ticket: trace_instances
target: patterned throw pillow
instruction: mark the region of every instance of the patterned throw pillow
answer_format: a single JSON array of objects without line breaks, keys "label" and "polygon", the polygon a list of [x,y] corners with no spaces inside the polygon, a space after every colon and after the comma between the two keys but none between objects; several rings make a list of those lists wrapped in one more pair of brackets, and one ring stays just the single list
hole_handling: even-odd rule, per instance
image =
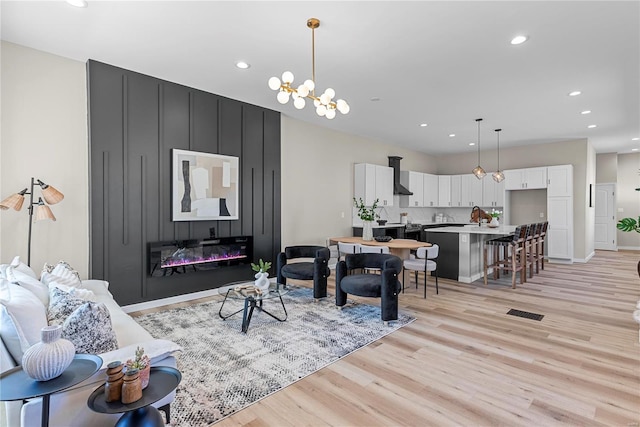
[{"label": "patterned throw pillow", "polygon": [[114,350],[118,348],[116,336],[112,326],[110,314],[106,306],[102,303],[86,302],[79,307],[64,321],[62,336],[72,342],[76,348],[76,353],[99,354]]},{"label": "patterned throw pillow", "polygon": [[47,318],[49,325],[54,325],[63,324],[66,319],[80,306],[88,301],[78,297],[75,297],[69,293],[62,290],[54,286],[50,286],[49,291],[49,305],[47,314]]}]

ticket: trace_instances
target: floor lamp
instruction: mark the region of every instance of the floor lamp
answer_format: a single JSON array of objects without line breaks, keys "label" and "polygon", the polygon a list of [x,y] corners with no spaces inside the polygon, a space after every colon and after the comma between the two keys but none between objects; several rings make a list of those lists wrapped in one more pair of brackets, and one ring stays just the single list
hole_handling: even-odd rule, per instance
[{"label": "floor lamp", "polygon": [[[18,211],[22,208],[26,193],[30,196],[28,211],[29,217],[28,240],[28,244],[27,265],[30,266],[32,223],[40,220],[49,219],[56,221],[55,217],[47,204],[55,204],[61,201],[65,197],[62,193],[53,187],[44,183],[40,180],[32,177],[29,190],[26,188],[18,193],[13,194],[0,202],[0,209],[7,210],[11,208]],[[34,188],[36,184],[40,186],[42,195],[37,202],[34,202]],[[35,220],[33,217],[35,213]]]}]

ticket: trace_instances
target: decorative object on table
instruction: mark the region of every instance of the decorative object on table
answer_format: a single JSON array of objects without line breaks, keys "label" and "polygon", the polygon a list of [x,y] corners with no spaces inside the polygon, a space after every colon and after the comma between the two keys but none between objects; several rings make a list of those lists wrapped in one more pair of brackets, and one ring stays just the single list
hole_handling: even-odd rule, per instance
[{"label": "decorative object on table", "polygon": [[374,239],[375,241],[380,242],[389,242],[393,239],[392,238],[391,236],[376,236]]},{"label": "decorative object on table", "polygon": [[255,276],[255,286],[264,294],[269,294],[269,289],[270,283],[268,279],[269,274],[268,271],[271,267],[272,263],[270,262],[264,262],[261,258],[258,264],[251,263],[252,270],[256,272]]},{"label": "decorative object on table", "polygon": [[142,388],[140,378],[140,371],[136,368],[131,369],[127,369],[124,378],[121,395],[121,402],[124,404],[129,404],[137,401],[142,398]]},{"label": "decorative object on table", "polygon": [[150,366],[150,360],[148,356],[144,352],[144,348],[140,347],[137,347],[135,353],[135,358],[127,360],[125,364],[128,372],[131,369],[138,369],[140,374],[140,378],[142,389],[146,388],[149,382]]},{"label": "decorative object on table", "polygon": [[366,207],[362,198],[357,201],[355,197],[353,198],[355,207],[358,209],[358,216],[363,222],[363,233],[362,237],[364,241],[369,241],[373,240],[372,220],[373,221],[380,216],[374,211],[377,207],[379,200],[377,197],[370,208]]},{"label": "decorative object on table", "polygon": [[499,133],[500,133],[502,129],[495,129],[495,130],[497,137],[497,169],[492,175],[493,179],[498,183],[502,182],[505,178],[505,177],[504,173],[500,170],[499,161],[500,156],[499,147]]},{"label": "decorative object on table", "polygon": [[387,220],[383,220],[379,219],[377,221],[378,225],[383,226],[387,223]]},{"label": "decorative object on table", "polygon": [[472,172],[476,177],[478,179],[482,179],[486,175],[486,171],[480,166],[480,122],[484,119],[480,118],[479,118],[475,120],[477,122],[478,132],[478,138],[477,142],[478,150],[478,166],[475,167],[472,171]]},{"label": "decorative object on table", "polygon": [[71,363],[75,355],[75,346],[68,340],[61,338],[62,330],[62,325],[55,325],[42,328],[41,333],[41,342],[37,343],[26,350],[22,358],[22,367],[28,376],[38,381],[47,381],[60,376]]},{"label": "decorative object on table", "polygon": [[407,212],[403,212],[401,213],[400,214],[400,223],[404,225],[408,224],[408,214]]},{"label": "decorative object on table", "polygon": [[257,288],[254,284],[245,284],[245,285],[233,287],[233,291],[240,295],[244,297],[252,296],[255,297],[262,296],[263,293],[261,289]]},{"label": "decorative object on table", "polygon": [[107,375],[107,380],[105,386],[105,402],[117,402],[121,400],[121,393],[123,382],[124,373],[123,369],[123,365],[121,361],[115,361],[108,364],[106,373]]},{"label": "decorative object on table", "polygon": [[[28,238],[27,261],[27,265],[30,266],[32,225],[34,221],[33,217],[35,212],[35,221],[49,219],[56,221],[55,217],[47,204],[53,205],[63,200],[64,195],[52,186],[46,184],[40,180],[32,177],[29,190],[26,188],[21,191],[10,196],[0,202],[0,210],[7,210],[11,208],[17,211],[21,210],[24,200],[24,195],[29,193],[30,197],[28,209],[29,219]],[[37,202],[34,202],[34,187],[37,183],[41,188],[42,197],[39,197]]]},{"label": "decorative object on table", "polygon": [[315,93],[315,29],[320,26],[320,21],[316,18],[309,18],[306,26],[312,30],[312,79],[307,80],[296,88],[292,86],[294,75],[289,71],[285,71],[282,75],[282,82],[276,77],[271,77],[268,82],[269,89],[278,90],[277,99],[280,104],[286,104],[290,98],[294,98],[294,108],[301,109],[305,107],[305,98],[312,100],[316,109],[316,113],[329,119],[333,119],[336,115],[336,109],[343,114],[347,114],[350,109],[349,105],[343,99],[333,100],[335,96],[335,91],[331,88],[327,88],[323,94],[318,97]]},{"label": "decorative object on table", "polygon": [[486,212],[477,206],[472,207],[470,222],[478,223],[482,223],[483,221],[488,222],[492,219],[491,215]]},{"label": "decorative object on table", "polygon": [[490,227],[495,228],[499,226],[499,218],[502,213],[502,211],[493,209],[492,210],[489,214],[491,216],[491,220],[488,225]]},{"label": "decorative object on table", "polygon": [[239,219],[239,158],[234,156],[176,149],[172,149],[172,221],[235,220]]},{"label": "decorative object on table", "polygon": [[[213,301],[147,314],[135,319],[154,336],[161,336],[184,343],[180,357],[182,381],[178,388],[176,398],[172,404],[172,426],[210,425],[283,388],[350,354],[359,349],[401,328],[415,320],[401,311],[398,320],[385,327],[380,320],[380,307],[351,301],[347,310],[336,310],[332,297],[314,301],[313,291],[308,287],[290,288],[289,293],[283,297],[289,316],[286,322],[276,322],[268,316],[255,316],[246,335],[238,333],[242,323],[242,316],[234,316],[224,321],[211,314],[218,309],[220,302]],[[189,321],[196,318],[203,320],[196,322]],[[152,388],[156,384],[152,375]]]}]

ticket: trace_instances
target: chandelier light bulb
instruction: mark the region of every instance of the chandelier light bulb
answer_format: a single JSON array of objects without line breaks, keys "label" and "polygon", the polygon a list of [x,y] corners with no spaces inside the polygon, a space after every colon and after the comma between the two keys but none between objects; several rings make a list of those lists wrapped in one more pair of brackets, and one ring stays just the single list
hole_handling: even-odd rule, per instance
[{"label": "chandelier light bulb", "polygon": [[325,116],[327,110],[325,106],[321,104],[322,105],[318,105],[318,106],[316,109],[316,113],[320,116]]},{"label": "chandelier light bulb", "polygon": [[305,106],[305,100],[303,97],[299,97],[294,100],[294,107],[297,109],[303,109]]},{"label": "chandelier light bulb", "polygon": [[339,107],[339,111],[343,114],[345,115],[349,113],[350,109],[350,107],[345,101],[341,109]]},{"label": "chandelier light bulb", "polygon": [[298,85],[297,91],[298,95],[302,97],[306,97],[309,93],[309,91],[308,87],[303,84],[299,86]]},{"label": "chandelier light bulb", "polygon": [[268,84],[269,88],[273,90],[277,90],[280,88],[281,84],[280,79],[276,77],[271,77],[268,82]]},{"label": "chandelier light bulb", "polygon": [[327,105],[330,103],[331,99],[331,98],[325,91],[320,97],[320,102],[325,105]]},{"label": "chandelier light bulb", "polygon": [[330,88],[327,88],[324,93],[329,96],[330,99],[334,98],[336,94],[335,93],[334,89]]},{"label": "chandelier light bulb", "polygon": [[286,104],[289,100],[289,96],[290,97],[289,93],[285,91],[282,91],[278,93],[277,98],[278,102],[282,104]]},{"label": "chandelier light bulb", "polygon": [[294,90],[295,91],[291,92],[291,96],[294,100],[299,98],[299,96],[300,96],[298,92]]},{"label": "chandelier light bulb", "polygon": [[302,84],[308,88],[309,92],[312,92],[315,88],[315,84],[313,80],[309,79],[308,79]]},{"label": "chandelier light bulb", "polygon": [[336,115],[336,113],[335,109],[328,109],[325,115],[327,119],[334,119]]},{"label": "chandelier light bulb", "polygon": [[285,71],[282,75],[282,81],[285,83],[289,83],[293,82],[294,78],[294,74],[289,71]]},{"label": "chandelier light bulb", "polygon": [[314,107],[316,107],[316,108],[321,105],[320,102],[320,100],[316,99],[314,99]]}]

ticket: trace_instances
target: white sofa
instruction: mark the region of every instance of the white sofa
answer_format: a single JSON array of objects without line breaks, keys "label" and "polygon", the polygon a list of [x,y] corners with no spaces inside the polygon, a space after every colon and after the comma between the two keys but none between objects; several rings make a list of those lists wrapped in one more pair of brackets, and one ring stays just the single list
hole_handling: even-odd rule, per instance
[{"label": "white sofa", "polygon": [[[120,308],[109,291],[107,282],[99,280],[82,280],[82,287],[94,293],[96,302],[103,303],[108,308],[112,324],[118,343],[118,349],[98,355],[103,359],[102,368],[90,378],[79,384],[62,392],[51,395],[50,404],[50,427],[93,426],[113,426],[122,414],[102,414],[94,412],[87,407],[87,399],[95,389],[105,382],[106,376],[105,372],[107,364],[116,360],[125,361],[133,357],[137,346],[143,347],[151,359],[152,366],[165,366],[176,367],[176,361],[172,354],[181,350],[180,346],[168,340],[155,339],[131,317]],[[41,424],[41,397],[24,402],[2,402],[4,408],[0,425],[11,427],[18,426],[29,427]],[[24,306],[30,307],[29,310],[21,309],[18,317],[24,320],[17,320],[15,315],[12,320],[24,325],[16,325],[24,332],[31,328],[31,341],[38,325],[26,324],[41,316],[41,308],[30,298],[33,293],[25,294],[23,290],[14,287],[18,285],[3,279],[3,270],[0,275],[5,295],[8,289],[14,289],[14,298],[20,297],[27,300]],[[8,321],[6,317],[8,306],[3,304],[0,308],[2,313],[0,352],[0,371],[4,372],[16,366],[15,357],[12,357],[11,350],[15,355],[15,339],[13,348],[9,343],[11,338],[7,332]],[[175,397],[175,391],[153,405],[161,408],[173,401]],[[39,337],[28,344],[32,345],[39,341]],[[44,303],[40,301],[45,311]]]}]

